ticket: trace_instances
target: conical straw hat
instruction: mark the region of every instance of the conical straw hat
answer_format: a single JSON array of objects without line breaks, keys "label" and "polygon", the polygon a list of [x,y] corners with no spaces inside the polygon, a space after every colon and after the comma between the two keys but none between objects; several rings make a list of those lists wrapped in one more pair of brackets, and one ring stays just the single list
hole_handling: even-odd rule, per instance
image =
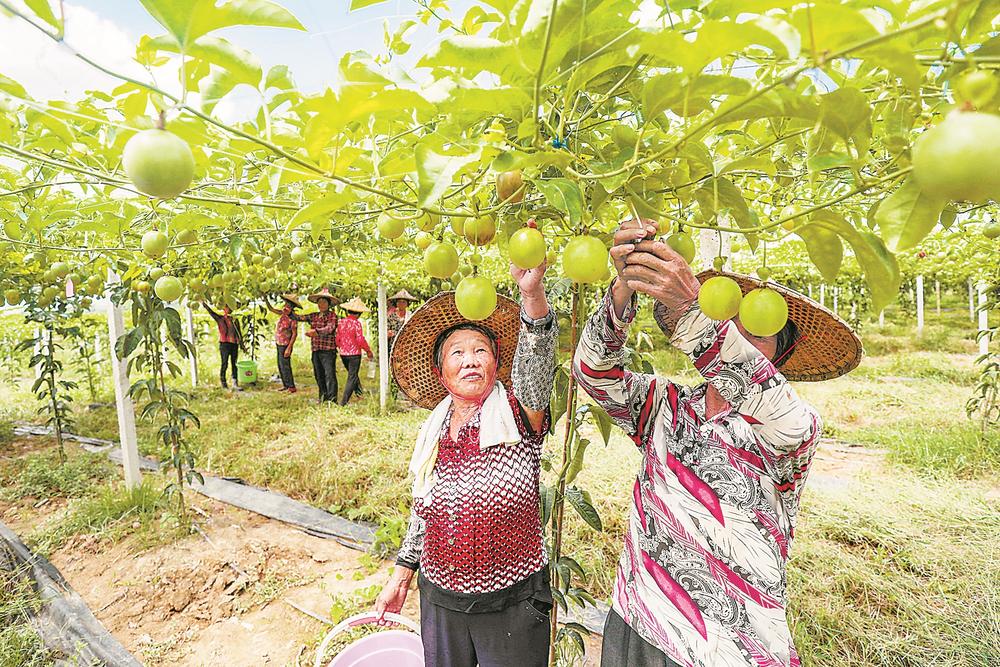
[{"label": "conical straw hat", "polygon": [[782,295],[788,306],[788,316],[798,328],[798,341],[779,370],[788,380],[801,381],[821,381],[835,378],[848,373],[858,366],[863,356],[863,347],[860,339],[842,319],[819,303],[792,289],[773,282],[766,282],[745,275],[709,270],[697,275],[698,280],[703,283],[710,278],[717,276],[729,277],[738,283],[744,295],[757,288],[768,287]]},{"label": "conical straw hat", "polygon": [[340,306],[345,311],[360,313],[367,313],[369,309],[358,297],[355,297]]},{"label": "conical straw hat", "polygon": [[[470,321],[459,313],[455,304],[454,292],[443,292],[433,297],[415,311],[397,335],[392,350],[391,365],[392,373],[401,390],[417,405],[430,409],[436,407],[446,396],[447,392],[434,372],[433,363],[434,347],[438,337],[442,332],[456,325]],[[514,357],[520,330],[520,305],[508,298],[498,294],[496,310],[486,319],[475,323],[493,332],[496,336],[499,348],[499,360],[498,379],[509,387]]]}]

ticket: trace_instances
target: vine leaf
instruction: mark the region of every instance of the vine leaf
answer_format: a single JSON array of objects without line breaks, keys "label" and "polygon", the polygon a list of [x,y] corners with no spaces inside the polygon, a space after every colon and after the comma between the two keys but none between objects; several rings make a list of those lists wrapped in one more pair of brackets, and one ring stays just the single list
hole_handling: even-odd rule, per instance
[{"label": "vine leaf", "polygon": [[58,30],[62,33],[63,27],[61,22],[54,13],[48,0],[24,0],[26,6],[39,18]]},{"label": "vine leaf", "polygon": [[593,506],[589,494],[575,487],[571,487],[566,490],[565,495],[566,498],[584,521],[595,530],[599,532],[603,531],[602,521],[597,511]]},{"label": "vine leaf", "polygon": [[843,244],[838,234],[822,226],[811,224],[807,224],[795,230],[805,243],[810,259],[819,270],[824,279],[828,282],[834,282],[842,264],[843,256]]},{"label": "vine leaf", "polygon": [[415,150],[418,190],[418,206],[427,207],[432,205],[440,199],[451,184],[455,175],[468,165],[479,161],[482,151],[482,146],[472,152],[459,155],[445,155],[437,153],[424,144],[418,144]]},{"label": "vine leaf", "polygon": [[532,181],[539,191],[543,193],[549,204],[558,209],[567,213],[571,222],[575,225],[581,223],[583,211],[583,195],[577,183],[565,178],[554,178],[552,179],[540,179]]},{"label": "vine leaf", "polygon": [[919,186],[916,180],[912,176],[907,178],[897,190],[880,203],[875,216],[881,238],[885,241],[887,247],[894,252],[906,250],[914,247],[933,230],[944,210],[945,201],[926,194]]},{"label": "vine leaf", "polygon": [[232,0],[218,6],[214,0],[139,0],[150,15],[174,37],[181,48],[185,49],[201,36],[218,29],[237,25],[288,28],[299,30],[306,30],[295,16],[285,8],[268,0]]}]

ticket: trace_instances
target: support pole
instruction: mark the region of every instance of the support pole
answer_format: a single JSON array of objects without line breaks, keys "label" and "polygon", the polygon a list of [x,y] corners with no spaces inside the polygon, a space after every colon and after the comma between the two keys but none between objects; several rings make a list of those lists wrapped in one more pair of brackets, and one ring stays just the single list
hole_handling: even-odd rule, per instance
[{"label": "support pole", "polygon": [[884,308],[879,314],[879,326],[880,328],[884,328],[885,324],[885,317]]},{"label": "support pole", "polygon": [[825,306],[825,284],[821,284],[820,287],[820,292],[819,301],[820,305]]},{"label": "support pole", "polygon": [[[36,335],[35,337],[36,341],[33,347],[33,356],[36,356],[42,353],[47,330],[40,327],[36,327]],[[35,376],[36,382],[42,375],[42,365],[35,366]]]},{"label": "support pole", "polygon": [[[141,484],[141,479],[133,403],[129,394],[129,382],[127,374],[127,359],[119,359],[115,350],[117,341],[124,333],[124,318],[120,308],[109,300],[108,304],[109,350],[116,400],[116,406],[126,488],[131,489]],[[109,281],[117,282],[118,278],[114,273],[109,271]]]},{"label": "support pole", "polygon": [[187,303],[185,308],[186,312],[186,316],[187,334],[192,347],[191,355],[189,359],[190,363],[190,368],[191,384],[193,388],[197,388],[199,381],[196,342],[193,312],[189,303]]},{"label": "support pole", "polygon": [[988,354],[989,349],[989,337],[984,333],[988,328],[988,312],[985,307],[987,303],[987,283],[981,280],[978,285],[978,303],[979,307],[978,316],[979,346],[979,352],[980,356]]},{"label": "support pole", "polygon": [[378,336],[379,358],[379,385],[380,407],[384,412],[387,407],[389,384],[389,356],[387,326],[387,297],[385,283],[379,282],[377,296],[378,304]]},{"label": "support pole", "polygon": [[916,300],[916,311],[917,321],[916,330],[918,334],[922,332],[924,325],[924,283],[922,275],[917,275],[916,280],[915,294]]},{"label": "support pole", "polygon": [[94,337],[94,357],[95,361],[99,361],[103,360],[103,351],[102,340],[99,332],[95,332]]},{"label": "support pole", "polygon": [[940,282],[937,280],[935,280],[936,309],[936,316],[940,317],[941,313],[941,293]]},{"label": "support pole", "polygon": [[839,314],[839,287],[835,286],[832,288],[833,296],[833,311],[835,314]]},{"label": "support pole", "polygon": [[812,284],[808,284],[808,295],[811,300],[813,297],[813,288]]},{"label": "support pole", "polygon": [[969,310],[969,314],[970,320],[975,321],[975,312],[974,291],[973,282],[972,278],[968,278],[968,292]]}]

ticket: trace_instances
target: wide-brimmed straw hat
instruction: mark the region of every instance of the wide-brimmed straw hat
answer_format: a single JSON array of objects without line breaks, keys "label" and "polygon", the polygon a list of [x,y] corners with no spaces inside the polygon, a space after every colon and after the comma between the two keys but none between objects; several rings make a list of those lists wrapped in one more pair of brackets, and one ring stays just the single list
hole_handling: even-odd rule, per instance
[{"label": "wide-brimmed straw hat", "polygon": [[831,311],[808,297],[788,287],[772,282],[767,282],[745,275],[709,270],[697,274],[698,280],[703,283],[710,278],[721,275],[735,280],[744,294],[761,287],[771,288],[784,298],[788,306],[788,317],[798,328],[798,338],[787,359],[780,369],[782,374],[789,380],[800,381],[820,381],[836,378],[849,372],[858,366],[863,356],[863,347],[860,339],[848,324]]},{"label": "wide-brimmed straw hat", "polygon": [[319,299],[323,298],[327,299],[331,306],[337,304],[338,302],[335,296],[330,293],[328,288],[324,287],[319,291],[308,296],[309,302],[318,303]]},{"label": "wide-brimmed straw hat", "polygon": [[289,304],[294,307],[299,308],[303,307],[297,295],[288,293],[290,294],[282,294],[281,298]]},{"label": "wide-brimmed straw hat", "polygon": [[388,301],[392,302],[400,300],[404,300],[412,302],[416,302],[420,300],[419,299],[410,294],[407,290],[402,289],[393,296],[389,297]]},{"label": "wide-brimmed straw hat", "polygon": [[358,313],[360,314],[367,313],[370,309],[357,297],[355,297],[340,306],[345,311]]},{"label": "wide-brimmed straw hat", "polygon": [[434,347],[440,334],[453,326],[464,323],[473,323],[492,331],[497,339],[499,351],[499,364],[497,379],[509,386],[516,347],[520,329],[520,305],[508,298],[498,294],[496,310],[483,321],[472,322],[459,313],[455,304],[454,292],[443,292],[433,297],[413,313],[411,317],[396,336],[392,351],[391,362],[392,373],[400,388],[409,399],[419,406],[430,409],[436,407],[448,394],[434,370]]}]

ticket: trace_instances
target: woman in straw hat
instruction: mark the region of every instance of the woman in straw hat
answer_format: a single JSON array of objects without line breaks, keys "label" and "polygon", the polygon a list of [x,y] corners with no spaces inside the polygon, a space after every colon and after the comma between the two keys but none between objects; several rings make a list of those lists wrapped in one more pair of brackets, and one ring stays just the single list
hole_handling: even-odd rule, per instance
[{"label": "woman in straw hat", "polygon": [[311,327],[306,333],[312,343],[312,363],[319,394],[319,402],[336,402],[338,390],[338,381],[336,371],[336,361],[337,353],[336,338],[338,319],[333,309],[336,302],[335,297],[325,287],[318,292],[310,295],[307,298],[318,306],[318,312],[305,314],[290,313],[289,317],[294,320],[309,323]]},{"label": "woman in straw hat", "polygon": [[355,297],[341,306],[348,316],[339,322],[337,334],[337,345],[342,361],[348,373],[341,405],[347,405],[353,394],[362,395],[362,389],[359,376],[361,360],[361,352],[365,351],[369,360],[373,359],[373,353],[364,335],[359,316],[369,310],[359,298]]},{"label": "woman in straw hat", "polygon": [[409,470],[414,475],[412,516],[398,559],[395,573],[378,598],[375,610],[397,612],[402,608],[414,573],[419,569],[422,636],[426,665],[457,667],[484,665],[542,666],[547,663],[549,644],[549,612],[552,602],[539,510],[539,481],[542,444],[549,425],[548,406],[553,382],[558,329],[541,284],[545,266],[525,272],[512,265],[511,271],[520,288],[521,306],[501,295],[495,312],[482,322],[468,322],[457,312],[453,293],[438,294],[418,310],[400,332],[392,354],[392,369],[402,391],[415,403],[433,410],[419,432]]},{"label": "woman in straw hat", "polygon": [[[858,365],[862,352],[859,338],[832,313],[794,291],[770,284],[789,304],[789,322],[778,335],[761,337],[749,335],[738,320],[712,322],[697,307],[699,280],[718,274],[711,271],[696,277],[684,260],[661,241],[643,240],[656,232],[655,223],[628,221],[617,232],[612,252],[618,276],[584,329],[574,360],[574,374],[581,386],[635,442],[644,460],[634,486],[632,510],[603,641],[602,665],[727,667],[800,665],[786,619],[786,564],[803,486],[821,433],[820,415],[797,396],[786,380],[823,380],[846,373]],[[688,355],[707,382],[686,388],[659,376],[631,372],[623,367],[622,348],[636,311],[635,292],[653,297],[655,320],[673,345]],[[729,274],[745,292],[765,284],[748,277]]]},{"label": "woman in straw hat", "polygon": [[294,343],[297,337],[298,323],[292,316],[294,310],[302,307],[297,295],[291,294],[282,294],[284,304],[281,310],[276,309],[265,298],[265,303],[268,309],[279,316],[275,332],[278,371],[283,386],[281,391],[296,393],[296,389],[291,361]]},{"label": "woman in straw hat", "polygon": [[387,315],[387,332],[389,344],[389,349],[391,350],[396,337],[404,324],[408,321],[411,315],[408,311],[408,307],[410,303],[414,303],[419,300],[404,289],[401,290],[388,299],[391,306]]}]

